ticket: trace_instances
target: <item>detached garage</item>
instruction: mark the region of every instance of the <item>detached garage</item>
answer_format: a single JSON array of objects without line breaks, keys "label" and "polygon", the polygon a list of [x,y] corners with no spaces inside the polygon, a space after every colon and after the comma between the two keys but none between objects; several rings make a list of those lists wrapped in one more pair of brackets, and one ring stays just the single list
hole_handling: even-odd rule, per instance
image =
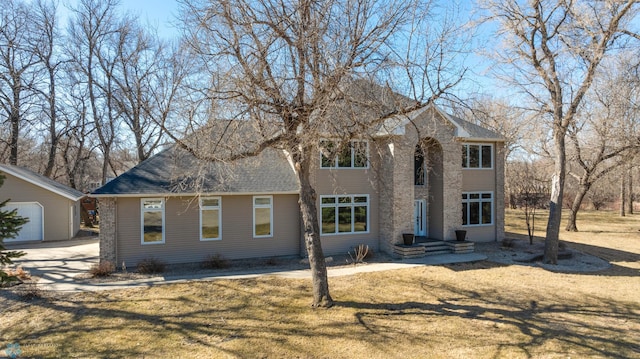
[{"label": "detached garage", "polygon": [[24,241],[45,241],[66,240],[74,237],[80,229],[80,201],[85,195],[81,192],[63,185],[46,177],[24,168],[15,166],[0,164],[0,171],[5,177],[4,184],[0,189],[0,200],[10,199],[5,209],[17,209],[19,215],[29,218],[29,222],[24,225],[16,238],[5,239],[5,243]]}]

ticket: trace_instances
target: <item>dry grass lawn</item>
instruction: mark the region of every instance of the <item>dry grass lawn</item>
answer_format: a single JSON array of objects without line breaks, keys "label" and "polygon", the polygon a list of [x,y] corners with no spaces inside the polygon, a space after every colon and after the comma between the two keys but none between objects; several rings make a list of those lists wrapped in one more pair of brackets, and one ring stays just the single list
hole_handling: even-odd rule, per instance
[{"label": "dry grass lawn", "polygon": [[[483,262],[444,266],[432,266],[333,278],[330,283],[336,307],[326,310],[310,310],[309,281],[269,277],[247,280],[223,280],[94,293],[59,295],[22,302],[6,301],[0,308],[0,357],[7,343],[19,343],[24,357],[105,358],[364,358],[640,358],[640,223],[637,216],[619,218],[613,213],[591,213],[581,214],[578,225],[582,232],[561,234],[570,246],[599,255],[613,263],[612,268],[602,272],[585,274],[557,273],[534,267]],[[507,231],[524,234],[517,212],[509,212]]]}]

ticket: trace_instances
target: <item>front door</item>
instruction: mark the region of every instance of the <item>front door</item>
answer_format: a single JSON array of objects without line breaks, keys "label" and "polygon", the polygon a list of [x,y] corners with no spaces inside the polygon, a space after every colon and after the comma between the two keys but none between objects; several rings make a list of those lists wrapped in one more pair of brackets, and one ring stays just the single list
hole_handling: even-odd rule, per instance
[{"label": "front door", "polygon": [[426,225],[426,202],[423,198],[418,200],[414,200],[414,232],[415,236],[427,236]]}]

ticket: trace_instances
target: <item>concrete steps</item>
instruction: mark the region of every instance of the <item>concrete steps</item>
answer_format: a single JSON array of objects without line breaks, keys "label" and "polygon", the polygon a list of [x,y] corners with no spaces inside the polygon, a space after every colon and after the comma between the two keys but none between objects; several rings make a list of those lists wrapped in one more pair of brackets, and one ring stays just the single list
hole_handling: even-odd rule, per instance
[{"label": "concrete steps", "polygon": [[444,254],[451,253],[449,246],[443,241],[433,240],[428,240],[426,241],[422,241],[416,244],[418,246],[423,246],[426,255]]},{"label": "concrete steps", "polygon": [[430,255],[447,254],[452,254],[474,253],[474,243],[469,241],[445,241],[420,238],[412,245],[407,246],[403,244],[395,245],[393,250],[394,254],[404,259],[413,258],[419,258]]},{"label": "concrete steps", "polygon": [[395,255],[399,255],[402,259],[413,258],[420,258],[425,256],[425,252],[424,247],[417,245],[407,245],[401,244],[399,245],[395,245],[393,250]]},{"label": "concrete steps", "polygon": [[448,246],[451,251],[451,253],[457,254],[468,253],[473,253],[474,251],[474,242],[466,241],[445,241],[446,245]]}]

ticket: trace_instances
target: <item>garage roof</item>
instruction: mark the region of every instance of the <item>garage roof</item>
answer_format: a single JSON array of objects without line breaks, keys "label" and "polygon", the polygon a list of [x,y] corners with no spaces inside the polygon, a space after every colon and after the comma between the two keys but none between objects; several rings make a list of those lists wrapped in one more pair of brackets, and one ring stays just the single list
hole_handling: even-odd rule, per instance
[{"label": "garage roof", "polygon": [[30,170],[22,167],[4,164],[0,164],[0,172],[8,174],[23,180],[34,185],[55,193],[75,202],[85,196],[85,194],[77,190],[64,185],[44,176]]}]

